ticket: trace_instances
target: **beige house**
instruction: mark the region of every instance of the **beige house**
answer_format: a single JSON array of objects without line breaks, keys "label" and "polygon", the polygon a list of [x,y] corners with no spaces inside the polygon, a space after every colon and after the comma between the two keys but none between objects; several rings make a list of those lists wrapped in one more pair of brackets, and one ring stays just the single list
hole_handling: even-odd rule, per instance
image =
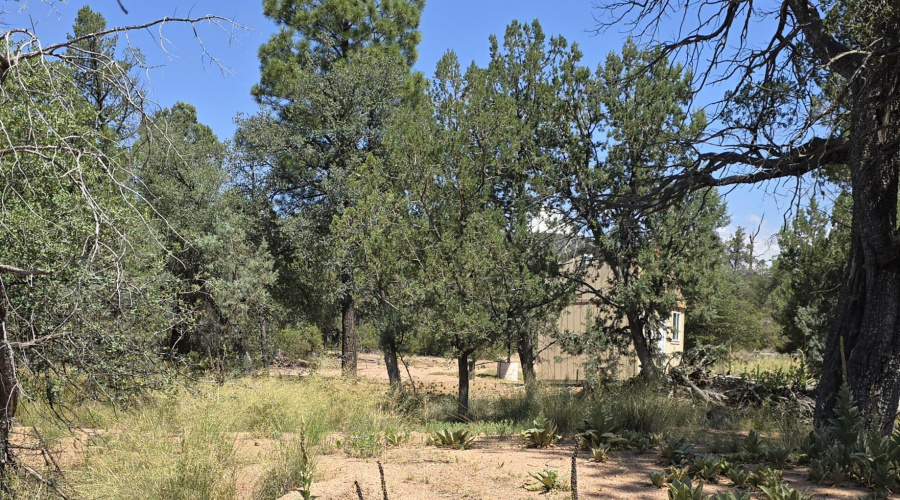
[{"label": "beige house", "polygon": [[[543,339],[537,343],[541,351],[535,366],[536,375],[539,380],[550,382],[577,382],[585,380],[585,365],[588,360],[586,354],[574,355],[563,352],[560,345],[548,339]],[[585,332],[598,315],[598,308],[591,303],[589,294],[582,292],[571,305],[564,310],[557,322],[558,330],[577,334]],[[661,328],[659,344],[657,348],[673,361],[677,360],[684,347],[684,304],[679,304],[670,314]],[[620,379],[631,378],[640,372],[640,363],[635,354],[621,358],[617,364],[616,377]],[[602,265],[592,280],[592,286],[598,289],[607,287],[611,277],[611,271],[608,266]]]}]

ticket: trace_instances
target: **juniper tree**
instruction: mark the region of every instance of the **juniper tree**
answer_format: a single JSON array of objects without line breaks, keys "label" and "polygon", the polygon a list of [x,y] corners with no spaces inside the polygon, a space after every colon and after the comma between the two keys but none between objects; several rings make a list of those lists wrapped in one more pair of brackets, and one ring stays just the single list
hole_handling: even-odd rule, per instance
[{"label": "juniper tree", "polygon": [[[607,200],[634,199],[650,193],[664,180],[671,162],[687,161],[694,153],[683,144],[700,134],[707,123],[702,112],[690,112],[691,74],[679,65],[661,59],[647,75],[641,69],[659,56],[654,52],[640,49],[629,40],[618,54],[612,52],[594,73],[573,63],[563,66],[556,157],[552,178],[555,185],[555,209],[571,227],[590,242],[590,274],[574,277],[598,308],[596,331],[619,346],[631,348],[640,360],[642,376],[657,378],[661,369],[657,345],[666,332],[662,325],[680,301],[698,300],[700,277],[714,265],[716,255],[712,252],[719,239],[714,230],[724,223],[724,207],[714,189],[695,193],[667,211],[649,213]],[[610,269],[608,283],[599,279],[603,268]]]}]

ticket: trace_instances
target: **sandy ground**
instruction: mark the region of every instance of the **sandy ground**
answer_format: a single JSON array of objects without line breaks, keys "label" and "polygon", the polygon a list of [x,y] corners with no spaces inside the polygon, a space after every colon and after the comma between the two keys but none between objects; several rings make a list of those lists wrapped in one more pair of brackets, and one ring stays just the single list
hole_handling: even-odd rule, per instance
[{"label": "sandy ground", "polygon": [[[566,445],[541,450],[525,448],[520,438],[481,436],[469,450],[448,450],[425,445],[423,435],[417,435],[404,445],[386,450],[380,457],[367,459],[354,458],[339,450],[318,457],[316,479],[311,492],[322,500],[357,499],[354,481],[359,481],[365,499],[382,499],[381,487],[376,460],[383,464],[388,492],[392,500],[464,499],[508,499],[571,498],[570,491],[557,491],[547,494],[526,491],[524,484],[534,481],[528,475],[547,469],[556,470],[565,481],[569,482],[572,446]],[[665,469],[656,452],[641,453],[627,452],[610,452],[609,459],[603,463],[592,462],[585,451],[577,457],[579,496],[584,499],[666,499],[666,490],[652,487],[647,474]],[[403,369],[404,382],[410,375],[417,388],[435,393],[456,394],[456,361],[439,358],[416,357],[408,361],[409,374]],[[870,493],[862,487],[827,488],[807,481],[805,467],[785,471],[785,481],[795,488],[805,489],[822,499],[855,499]],[[479,361],[472,384],[472,395],[501,394],[518,390],[519,384],[496,380],[496,364],[488,361]],[[388,383],[383,361],[376,355],[362,355],[360,359],[358,372],[361,377]],[[721,485],[705,485],[703,493],[710,494],[728,490],[731,485],[726,478]],[[325,376],[340,376],[337,364],[327,362],[319,373]],[[298,500],[301,495],[291,492],[279,500]]]},{"label": "sandy ground", "polygon": [[[556,470],[565,482],[569,482],[572,444],[542,450],[525,448],[519,436],[502,437],[480,436],[469,450],[448,450],[426,445],[424,434],[415,433],[409,441],[398,447],[386,449],[378,458],[363,459],[351,457],[343,451],[333,449],[317,456],[316,479],[311,492],[321,500],[356,499],[354,481],[359,481],[366,500],[382,499],[381,488],[376,459],[383,464],[390,500],[468,499],[509,499],[570,498],[570,492],[537,493],[525,490],[524,485],[532,480],[528,475],[548,469]],[[585,451],[577,457],[579,498],[586,499],[666,499],[666,492],[651,485],[648,473],[665,469],[656,451],[642,453],[624,451],[611,453],[605,463],[590,462]],[[254,486],[264,473],[263,458],[278,447],[277,441],[239,434],[236,438],[236,454],[242,466],[237,474],[238,498],[250,500]],[[456,394],[455,361],[438,358],[416,357],[409,360],[409,373],[418,390],[447,394]],[[829,488],[807,482],[804,467],[785,471],[785,481],[795,488],[808,488],[815,498],[854,499],[866,496],[870,492],[860,487]],[[520,391],[521,384],[497,380],[490,375],[497,373],[494,362],[480,362],[472,382],[472,395],[476,397]],[[73,436],[56,442],[57,459],[63,469],[76,465],[89,435],[101,431],[76,431]],[[383,362],[377,355],[362,355],[358,372],[360,377],[388,383]],[[336,359],[325,359],[319,373],[323,376],[341,376]],[[722,485],[705,485],[704,493],[709,494],[729,489],[729,481],[725,478]],[[304,369],[273,370],[273,375],[288,376],[304,375]],[[35,449],[26,461],[36,465],[44,460]],[[299,500],[300,494],[293,491],[279,500]],[[27,441],[17,428],[18,442]],[[764,498],[757,492],[753,498]],[[404,381],[409,376],[404,368]]]},{"label": "sandy ground", "polygon": [[[472,449],[462,451],[439,449],[419,441],[386,451],[379,459],[383,465],[390,499],[401,500],[459,499],[473,500],[508,499],[570,498],[571,493],[561,491],[544,494],[525,490],[524,485],[531,481],[529,473],[555,468],[568,483],[570,474],[571,448],[563,446],[541,450],[524,448],[518,438],[494,439],[482,436]],[[585,452],[577,457],[579,499],[666,499],[665,490],[652,487],[647,473],[663,469],[656,453],[612,452],[605,463],[590,462]],[[354,481],[359,481],[366,499],[382,499],[381,488],[376,459],[357,459],[338,453],[318,457],[317,480],[311,492],[323,500],[356,499]],[[785,472],[785,480],[798,489],[809,488],[816,498],[855,499],[869,493],[863,488],[825,488],[805,481],[806,471],[800,468]],[[708,494],[729,489],[728,479],[721,485],[705,485],[704,492]],[[281,500],[299,500],[299,493],[285,495]]]}]

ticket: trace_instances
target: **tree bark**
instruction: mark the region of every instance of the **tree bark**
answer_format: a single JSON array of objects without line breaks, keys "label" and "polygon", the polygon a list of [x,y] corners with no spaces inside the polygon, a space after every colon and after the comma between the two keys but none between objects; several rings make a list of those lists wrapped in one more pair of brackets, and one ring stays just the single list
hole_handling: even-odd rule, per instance
[{"label": "tree bark", "polygon": [[[875,73],[864,79],[854,89],[856,97],[851,115],[851,182],[853,199],[850,258],[839,300],[834,324],[826,345],[823,370],[818,389],[815,416],[815,425],[824,425],[834,412],[834,396],[844,380],[842,354],[846,360],[846,378],[857,404],[872,424],[879,426],[885,434],[892,431],[900,397],[900,242],[897,225],[898,177],[900,166],[896,151],[898,134],[895,116],[900,110],[895,99],[888,98],[896,93],[897,79],[889,74]],[[882,90],[862,88],[866,84],[880,84]]]},{"label": "tree bark", "polygon": [[8,337],[6,299],[4,285],[0,282],[0,478],[12,458],[10,454],[9,439],[10,432],[17,407],[18,387],[14,356]]},{"label": "tree bark", "polygon": [[517,344],[517,348],[524,381],[527,386],[536,380],[535,371],[535,355],[533,337],[531,333],[522,331],[520,334]]},{"label": "tree bark", "polygon": [[396,341],[396,336],[392,330],[383,333],[382,346],[390,386],[392,391],[397,392],[402,392],[402,382],[398,359]]},{"label": "tree bark", "polygon": [[458,375],[459,379],[458,394],[458,407],[457,412],[460,419],[465,420],[469,418],[469,375],[468,362],[469,352],[463,352],[458,357]]},{"label": "tree bark", "polygon": [[357,340],[355,320],[355,306],[353,298],[348,291],[344,296],[341,304],[342,318],[341,344],[342,346],[342,372],[345,377],[356,377],[357,373]]},{"label": "tree bark", "polygon": [[635,352],[641,364],[641,369],[640,376],[648,380],[656,380],[660,378],[660,372],[655,360],[648,341],[644,333],[644,323],[638,315],[627,314],[627,318],[629,322],[629,330]]}]

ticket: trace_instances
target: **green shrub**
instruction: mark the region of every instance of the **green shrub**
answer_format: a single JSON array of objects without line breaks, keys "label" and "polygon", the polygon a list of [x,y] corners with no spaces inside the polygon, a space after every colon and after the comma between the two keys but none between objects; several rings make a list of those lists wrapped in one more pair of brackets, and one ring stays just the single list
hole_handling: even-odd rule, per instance
[{"label": "green shrub", "polygon": [[322,352],[323,348],[323,339],[322,334],[318,327],[313,325],[306,325],[296,328],[286,328],[279,331],[275,334],[274,341],[275,351],[289,361],[294,361],[300,359],[307,359],[314,355]]},{"label": "green shrub", "polygon": [[380,349],[379,333],[374,326],[370,324],[363,324],[358,326],[356,331],[357,335],[357,345],[359,352],[370,353],[378,352]]}]

